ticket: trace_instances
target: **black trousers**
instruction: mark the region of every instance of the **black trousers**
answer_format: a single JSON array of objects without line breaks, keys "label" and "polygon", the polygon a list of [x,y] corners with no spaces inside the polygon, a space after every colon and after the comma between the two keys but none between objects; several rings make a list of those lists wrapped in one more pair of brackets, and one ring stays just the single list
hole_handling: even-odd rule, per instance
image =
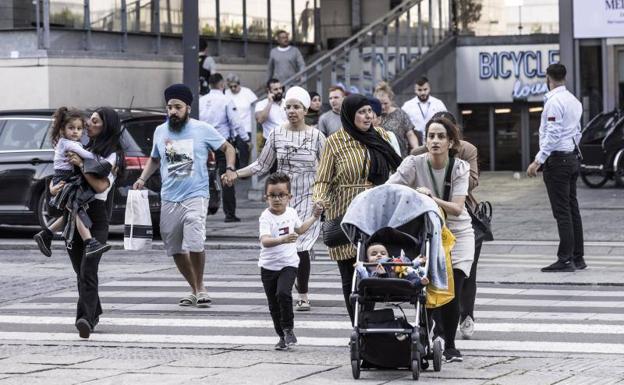
[{"label": "black trousers", "polygon": [[352,325],[354,321],[354,310],[350,302],[351,289],[353,276],[355,269],[354,265],[356,261],[356,257],[345,260],[336,261],[337,263],[341,278],[342,288],[345,303]]},{"label": "black trousers", "polygon": [[576,185],[579,174],[580,164],[579,160],[575,154],[559,156],[550,155],[543,166],[543,176],[554,217],[557,223],[558,232],[560,241],[557,253],[558,259],[564,262],[584,256],[583,228],[577,198]]},{"label": "black trousers", "polygon": [[[230,217],[235,216],[236,210],[236,202],[235,189],[234,185],[230,186],[226,186],[225,184],[222,184],[222,196],[223,210],[226,217]],[[215,153],[217,163],[218,173],[218,178],[226,172],[227,163],[224,151],[217,150]]]},{"label": "black trousers", "polygon": [[294,325],[294,315],[292,305],[292,290],[297,274],[297,269],[293,267],[286,267],[278,271],[261,268],[261,278],[268,303],[270,313],[274,326],[275,330],[280,337],[284,336],[283,329],[292,329]]},{"label": "black trousers", "polygon": [[308,285],[309,281],[311,267],[310,258],[310,251],[302,251],[297,253],[300,261],[299,264],[296,282],[297,280],[296,289],[299,294],[307,294],[309,289]]},{"label": "black trousers", "polygon": [[445,343],[445,348],[455,348],[455,339],[460,316],[459,304],[466,277],[465,273],[459,269],[453,269],[453,273],[455,292],[455,296],[452,301],[436,309],[432,312],[436,325],[434,331],[434,335],[439,336],[443,336]]},{"label": "black trousers", "polygon": [[[74,237],[73,242],[67,246],[67,251],[77,278],[78,296],[76,319],[85,318],[93,328],[97,323],[102,312],[102,309],[98,291],[98,271],[101,255],[94,257],[85,258],[85,250],[83,240],[79,237]],[[91,229],[92,236],[101,243],[106,243],[108,238],[109,230],[108,214],[105,201],[95,200],[90,203],[87,212],[93,223]]]},{"label": "black trousers", "polygon": [[476,296],[477,286],[476,282],[477,276],[477,267],[482,245],[482,242],[478,242],[475,246],[474,260],[470,272],[470,276],[465,279],[461,294],[459,305],[460,307],[460,322],[464,320],[469,315],[474,321],[474,307]]}]

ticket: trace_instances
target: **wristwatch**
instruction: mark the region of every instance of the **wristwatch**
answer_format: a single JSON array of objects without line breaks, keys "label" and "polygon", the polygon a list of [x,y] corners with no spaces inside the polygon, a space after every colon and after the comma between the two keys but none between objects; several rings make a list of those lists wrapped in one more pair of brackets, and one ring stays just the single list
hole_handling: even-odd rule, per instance
[{"label": "wristwatch", "polygon": [[236,168],[231,166],[227,166],[226,169],[227,170],[234,172],[236,172]]}]

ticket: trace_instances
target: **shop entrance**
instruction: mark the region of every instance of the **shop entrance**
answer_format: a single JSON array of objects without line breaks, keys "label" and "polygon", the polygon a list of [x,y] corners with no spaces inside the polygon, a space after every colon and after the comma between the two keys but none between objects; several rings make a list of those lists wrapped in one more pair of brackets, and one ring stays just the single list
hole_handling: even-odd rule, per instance
[{"label": "shop entrance", "polygon": [[616,48],[616,82],[617,92],[616,90],[617,98],[617,104],[620,109],[624,109],[624,46],[620,46]]}]

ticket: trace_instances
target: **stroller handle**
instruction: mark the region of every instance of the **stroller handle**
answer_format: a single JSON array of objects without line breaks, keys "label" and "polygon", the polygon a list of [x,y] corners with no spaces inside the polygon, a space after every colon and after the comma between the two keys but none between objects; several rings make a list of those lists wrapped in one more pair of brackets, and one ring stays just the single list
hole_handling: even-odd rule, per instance
[{"label": "stroller handle", "polygon": [[410,267],[414,266],[413,263],[409,263],[387,262],[374,262],[370,263],[369,262],[365,263],[362,263],[363,266],[375,266],[379,265],[386,266],[410,266]]}]

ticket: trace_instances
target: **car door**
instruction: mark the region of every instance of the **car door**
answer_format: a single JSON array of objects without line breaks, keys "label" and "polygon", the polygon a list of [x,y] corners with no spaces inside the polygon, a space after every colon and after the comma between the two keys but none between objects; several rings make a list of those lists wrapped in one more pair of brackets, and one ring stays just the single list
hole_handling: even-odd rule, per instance
[{"label": "car door", "polygon": [[36,198],[34,188],[39,183],[42,176],[51,166],[53,158],[53,150],[42,148],[51,120],[46,117],[0,117],[0,210],[4,213],[15,213],[33,211],[33,198]]}]

